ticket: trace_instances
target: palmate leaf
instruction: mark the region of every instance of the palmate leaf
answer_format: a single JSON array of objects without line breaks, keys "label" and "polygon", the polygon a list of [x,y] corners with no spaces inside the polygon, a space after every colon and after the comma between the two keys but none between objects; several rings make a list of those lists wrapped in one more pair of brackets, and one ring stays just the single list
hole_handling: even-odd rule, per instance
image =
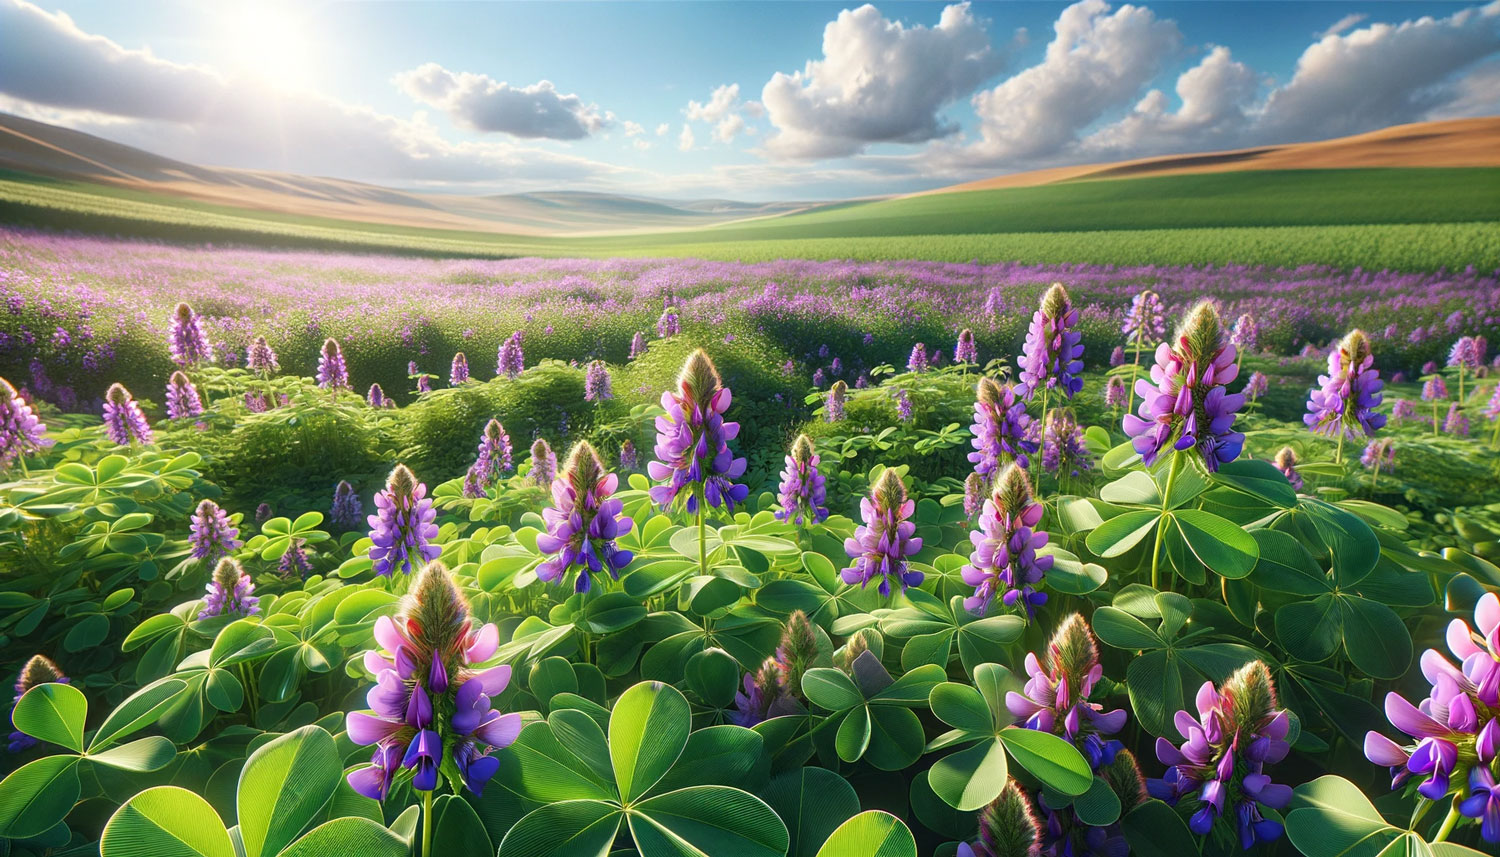
[{"label": "palmate leaf", "polygon": [[0,839],[7,838],[21,839],[41,835],[63,820],[79,799],[81,787],[77,769],[79,757],[65,754],[45,757],[31,762],[12,772],[0,784]]},{"label": "palmate leaf", "polygon": [[860,813],[840,825],[817,852],[816,857],[916,857],[917,851],[915,840],[911,832],[901,820],[890,814],[879,810],[871,810]]},{"label": "palmate leaf", "polygon": [[822,843],[840,824],[860,811],[859,799],[847,779],[826,769],[817,767],[803,767],[785,773],[772,779],[764,794],[766,802],[784,822],[789,834],[788,857],[814,857]]},{"label": "palmate leaf", "polygon": [[616,702],[610,719],[609,750],[620,798],[628,805],[656,784],[680,756],[687,742],[691,715],[687,701],[674,687],[657,682],[643,682],[627,690]]},{"label": "palmate leaf", "polygon": [[235,857],[236,853],[228,833],[218,815],[204,799],[185,789],[169,786],[148,789],[131,798],[117,810],[106,825],[100,844],[101,857]]},{"label": "palmate leaf", "polygon": [[46,682],[31,688],[17,701],[13,713],[13,721],[17,729],[33,737],[79,753],[83,752],[83,733],[88,704],[83,692],[70,684]]},{"label": "palmate leaf", "polygon": [[262,745],[246,761],[239,780],[237,807],[240,834],[247,857],[271,857],[281,852],[315,816],[337,787],[343,768],[331,735],[317,726],[305,726]]},{"label": "palmate leaf", "polygon": [[774,811],[758,798],[742,790],[725,786],[695,786],[648,798],[633,806],[627,813],[629,827],[637,849],[643,857],[714,857],[732,854],[747,857],[780,857],[786,853],[789,843],[787,828]]}]

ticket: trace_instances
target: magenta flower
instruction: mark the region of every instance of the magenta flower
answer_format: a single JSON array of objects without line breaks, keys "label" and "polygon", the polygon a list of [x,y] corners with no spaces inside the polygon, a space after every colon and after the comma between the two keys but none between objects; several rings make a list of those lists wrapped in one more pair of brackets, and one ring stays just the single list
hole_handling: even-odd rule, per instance
[{"label": "magenta flower", "polygon": [[665,308],[658,321],[656,327],[658,337],[665,338],[677,335],[681,328],[679,315],[677,309],[669,306]]},{"label": "magenta flower", "polygon": [[632,361],[645,354],[648,348],[644,332],[638,331],[634,335],[631,342],[628,358]]},{"label": "magenta flower", "polygon": [[1257,350],[1260,327],[1255,318],[1250,313],[1244,313],[1239,316],[1232,328],[1229,341],[1236,346],[1241,352],[1253,352]]},{"label": "magenta flower", "polygon": [[258,336],[247,350],[246,357],[246,367],[252,372],[265,376],[275,374],[280,368],[277,356],[268,343],[264,336]]},{"label": "magenta flower", "polygon": [[1415,404],[1409,400],[1399,399],[1394,402],[1392,410],[1392,418],[1399,422],[1411,421],[1418,419]]},{"label": "magenta flower", "polygon": [[1133,342],[1137,347],[1153,342],[1158,342],[1165,338],[1167,330],[1164,308],[1158,293],[1150,290],[1144,290],[1133,297],[1121,330],[1129,342]]},{"label": "magenta flower", "polygon": [[968,460],[975,465],[974,470],[989,483],[1006,463],[1014,461],[1026,468],[1029,464],[1029,455],[1037,451],[1039,444],[1031,438],[1032,418],[1027,414],[1024,402],[1019,401],[1015,389],[1009,385],[1001,385],[989,378],[981,378],[976,389],[972,445],[976,451],[968,454]]},{"label": "magenta flower", "polygon": [[211,500],[204,499],[198,505],[190,523],[190,540],[193,557],[212,563],[228,555],[242,546],[237,528],[231,524],[225,511]]},{"label": "magenta flower", "polygon": [[630,472],[637,470],[639,463],[639,453],[632,439],[627,438],[621,443],[618,455],[618,469],[623,471]]},{"label": "magenta flower", "polygon": [[367,394],[367,401],[371,408],[381,409],[394,406],[394,403],[386,397],[381,387],[377,382],[371,385]]},{"label": "magenta flower", "polygon": [[485,429],[478,447],[477,458],[466,473],[463,488],[463,495],[470,498],[485,498],[504,473],[512,469],[512,448],[510,439],[498,419],[491,419]]},{"label": "magenta flower", "polygon": [[367,516],[372,544],[369,553],[376,576],[392,576],[395,571],[410,573],[420,566],[437,558],[441,552],[441,547],[430,543],[438,535],[439,527],[434,523],[436,515],[431,498],[427,497],[427,489],[404,464],[398,464],[390,474],[385,489],[375,495],[376,514]]},{"label": "magenta flower", "polygon": [[187,303],[179,303],[170,322],[168,336],[169,351],[172,361],[179,366],[186,367],[209,361],[212,353],[200,318]]},{"label": "magenta flower", "polygon": [[584,396],[585,401],[601,401],[613,399],[611,375],[607,366],[602,360],[594,360],[588,364],[585,375]]},{"label": "magenta flower", "polygon": [[522,341],[524,335],[522,331],[517,330],[498,348],[496,375],[513,379],[519,377],[524,370],[524,357]]},{"label": "magenta flower", "polygon": [[466,382],[470,379],[470,373],[467,358],[463,352],[457,352],[452,359],[450,370],[450,376],[449,380],[450,386],[458,386]]},{"label": "magenta flower", "polygon": [[1105,393],[1105,403],[1107,407],[1116,408],[1127,406],[1129,397],[1128,386],[1123,376],[1115,375],[1110,377],[1107,383]]},{"label": "magenta flower", "polygon": [[1433,402],[1447,399],[1449,395],[1443,376],[1433,375],[1424,381],[1421,394],[1423,401]]},{"label": "magenta flower", "polygon": [[908,371],[915,372],[921,372],[925,371],[929,368],[930,362],[925,343],[918,342],[912,349],[910,353],[907,365]]},{"label": "magenta flower", "polygon": [[1458,402],[1452,402],[1450,406],[1443,424],[1443,431],[1448,434],[1456,436],[1468,436],[1470,432],[1470,424],[1468,416],[1462,411]]},{"label": "magenta flower", "polygon": [[138,404],[122,384],[114,383],[107,391],[103,408],[103,419],[106,436],[114,443],[121,446],[130,446],[136,443],[149,446],[154,440],[154,434]]},{"label": "magenta flower", "polygon": [[768,657],[757,672],[745,674],[742,681],[742,690],[736,692],[734,699],[734,710],[728,712],[726,718],[731,724],[747,728],[751,728],[764,721],[775,717],[799,713],[799,708],[783,668],[776,657]]},{"label": "magenta flower", "polygon": [[1065,397],[1071,398],[1083,387],[1079,374],[1083,371],[1081,333],[1075,329],[1080,314],[1072,305],[1065,288],[1059,283],[1049,288],[1032,317],[1018,364],[1020,368],[1018,393],[1029,402],[1042,390],[1059,389]]},{"label": "magenta flower", "polygon": [[438,785],[438,770],[451,760],[464,787],[478,796],[499,768],[499,759],[491,753],[515,742],[523,725],[519,714],[497,712],[492,704],[510,682],[512,667],[504,664],[487,668],[478,666],[495,656],[500,634],[492,623],[475,630],[468,605],[443,564],[433,561],[418,574],[395,619],[384,615],[375,622],[374,637],[380,649],[365,652],[363,664],[377,682],[365,697],[371,709],[347,714],[346,727],[351,742],[375,746],[370,765],[346,776],[354,791],[378,801],[386,798],[400,769],[412,772],[411,786],[418,791],[434,791]]},{"label": "magenta flower", "polygon": [[1022,693],[1007,692],[1006,707],[1027,728],[1059,735],[1083,752],[1094,771],[1112,763],[1123,746],[1120,741],[1106,738],[1119,732],[1126,722],[1128,714],[1122,708],[1106,712],[1101,704],[1087,701],[1103,674],[1092,632],[1081,615],[1074,613],[1058,626],[1044,654],[1045,663],[1032,653],[1026,654],[1025,665],[1029,678]]},{"label": "magenta flower", "polygon": [[533,443],[530,450],[531,469],[528,474],[528,480],[542,488],[549,488],[556,477],[557,469],[557,461],[555,453],[545,439],[537,438]]},{"label": "magenta flower", "polygon": [[53,440],[45,437],[46,427],[37,417],[29,404],[6,379],[0,377],[0,473],[9,468],[15,461],[24,456],[33,455],[54,444]]},{"label": "magenta flower", "polygon": [[954,362],[962,364],[978,364],[977,349],[972,332],[969,328],[964,328],[960,333],[954,351]]},{"label": "magenta flower", "polygon": [[344,357],[337,341],[329,337],[323,344],[319,359],[316,379],[319,387],[331,390],[350,389],[350,381]]},{"label": "magenta flower", "polygon": [[816,452],[812,441],[807,435],[802,434],[797,437],[785,459],[785,466],[780,475],[779,496],[780,507],[775,514],[778,519],[800,526],[806,523],[822,523],[830,515],[826,505],[826,480],[819,470],[820,457]]},{"label": "magenta flower", "polygon": [[38,654],[30,658],[18,673],[14,688],[15,692],[10,714],[10,725],[12,730],[8,736],[7,751],[13,754],[19,753],[36,746],[41,742],[34,737],[15,728],[13,718],[15,704],[32,688],[45,683],[70,683],[70,679],[64,675],[58,665],[45,656]]},{"label": "magenta flower", "polygon": [[909,498],[900,475],[894,469],[885,469],[877,480],[869,497],[860,499],[861,523],[854,536],[845,540],[845,551],[854,562],[840,573],[845,583],[865,585],[878,578],[880,595],[887,597],[891,596],[893,579],[902,590],[920,584],[924,576],[922,572],[909,569],[908,558],[921,550],[923,540],[915,535],[915,524],[909,520],[915,509],[915,503]]},{"label": "magenta flower", "polygon": [[254,594],[254,583],[236,560],[226,557],[219,560],[210,581],[205,587],[206,594],[202,600],[202,607],[196,618],[200,620],[223,616],[251,616],[259,613],[258,599]]},{"label": "magenta flower", "polygon": [[1133,438],[1133,446],[1147,466],[1153,465],[1163,450],[1181,451],[1196,449],[1210,473],[1239,456],[1244,444],[1244,434],[1233,431],[1234,417],[1245,401],[1243,394],[1228,394],[1226,385],[1234,380],[1239,371],[1236,346],[1224,342],[1218,314],[1211,303],[1203,302],[1195,308],[1177,334],[1175,347],[1163,341],[1157,348],[1155,365],[1151,369],[1151,380],[1138,379],[1135,391],[1144,398],[1136,414],[1125,414],[1123,422],[1124,431]]},{"label": "magenta flower", "polygon": [[831,424],[842,421],[845,416],[845,407],[847,400],[847,385],[841,379],[834,382],[825,398],[824,419]]},{"label": "magenta flower", "polygon": [[992,495],[984,502],[976,530],[969,534],[974,549],[961,572],[964,583],[974,587],[974,594],[964,600],[964,607],[975,615],[985,616],[997,593],[1007,607],[1017,608],[1028,621],[1034,614],[1034,608],[1046,602],[1047,595],[1035,589],[1055,561],[1051,555],[1037,557],[1036,550],[1048,544],[1048,532],[1033,530],[1043,515],[1043,506],[1035,501],[1025,469],[1011,462],[997,478]]},{"label": "magenta flower", "polygon": [[358,527],[363,517],[362,504],[358,494],[347,480],[342,480],[337,484],[330,511],[329,521],[335,526],[349,531]]},{"label": "magenta flower", "polygon": [[1311,391],[1304,422],[1313,432],[1330,437],[1339,436],[1354,438],[1361,432],[1370,437],[1386,423],[1386,416],[1375,412],[1383,400],[1383,384],[1373,364],[1373,356],[1368,338],[1357,329],[1350,332],[1328,356],[1328,372],[1317,379],[1321,388]]},{"label": "magenta flower", "polygon": [[1394,446],[1389,437],[1370,441],[1365,448],[1360,459],[1360,464],[1366,469],[1371,470],[1384,469],[1388,471],[1393,469],[1395,461]]},{"label": "magenta flower", "polygon": [[615,580],[633,558],[633,552],[616,548],[615,539],[631,531],[633,520],[622,515],[623,501],[612,497],[618,486],[618,476],[606,471],[596,452],[588,442],[581,441],[572,449],[565,469],[552,483],[553,506],[542,512],[548,531],[537,536],[537,549],[551,556],[536,568],[538,578],[548,583],[560,583],[576,565],[578,573],[575,583],[575,591],[588,592],[593,576],[606,572]]},{"label": "magenta flower", "polygon": [[711,509],[723,505],[732,514],[735,504],[745,501],[749,487],[732,482],[745,473],[747,459],[734,457],[728,443],[738,435],[740,424],[722,420],[732,401],[731,390],[723,386],[717,371],[708,355],[700,349],[688,357],[678,378],[676,390],[662,393],[661,404],[667,413],[656,418],[655,460],[647,463],[648,475],[659,484],[650,489],[651,498],[662,508],[671,507],[680,496],[686,496],[685,507],[689,514],[695,514],[703,502]]}]

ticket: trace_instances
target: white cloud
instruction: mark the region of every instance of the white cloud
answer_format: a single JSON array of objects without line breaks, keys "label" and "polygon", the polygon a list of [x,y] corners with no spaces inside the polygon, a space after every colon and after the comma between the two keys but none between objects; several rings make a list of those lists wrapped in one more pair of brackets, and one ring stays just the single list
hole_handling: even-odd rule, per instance
[{"label": "white cloud", "polygon": [[694,133],[690,125],[684,123],[678,139],[678,149],[685,152],[692,150],[696,142]]},{"label": "white cloud", "polygon": [[683,113],[689,121],[700,121],[713,125],[712,134],[713,139],[726,144],[732,143],[738,134],[755,134],[755,129],[748,124],[746,117],[754,119],[764,115],[763,105],[754,101],[745,102],[740,100],[740,88],[737,83],[717,86],[705,102],[690,100]]},{"label": "white cloud", "polygon": [[669,133],[670,127],[670,123],[663,122],[658,125],[655,130],[655,135],[659,137],[664,137]]},{"label": "white cloud", "polygon": [[648,140],[637,138],[632,141],[633,147],[640,151],[645,151],[653,148],[654,144]]},{"label": "white cloud", "polygon": [[1172,111],[1167,95],[1160,90],[1151,90],[1126,117],[1096,132],[1083,141],[1083,148],[1091,158],[1114,157],[1125,158],[1168,151],[1188,140],[1195,148],[1219,148],[1233,146],[1241,142],[1248,122],[1246,112],[1254,100],[1259,84],[1256,74],[1248,67],[1232,58],[1229,48],[1215,45],[1199,63],[1179,76],[1175,88],[1181,106]]},{"label": "white cloud", "polygon": [[715,139],[726,144],[732,142],[736,135],[747,130],[746,124],[742,116],[738,114],[730,114],[721,119],[715,127],[713,134]]},{"label": "white cloud", "polygon": [[1345,15],[1329,27],[1316,35],[1320,39],[1331,35],[1335,35],[1343,32],[1361,23],[1369,17],[1366,13],[1351,13]]},{"label": "white cloud", "polygon": [[967,3],[945,7],[936,26],[909,26],[885,18],[873,5],[843,11],[823,30],[822,59],[808,61],[803,70],[789,74],[777,72],[763,88],[761,101],[776,132],[766,142],[768,152],[787,158],[820,158],[852,155],[877,142],[917,143],[955,134],[959,126],[939,115],[943,108],[967,95],[1002,68],[1003,57],[993,49],[981,23],[974,18]]},{"label": "white cloud", "polygon": [[627,120],[621,123],[626,137],[636,137],[645,133],[645,129],[641,124]]},{"label": "white cloud", "polygon": [[706,103],[690,100],[686,109],[686,115],[689,120],[702,121],[713,123],[720,121],[734,109],[739,98],[739,85],[737,84],[721,85],[715,89]]},{"label": "white cloud", "polygon": [[460,125],[481,132],[499,132],[526,139],[543,138],[565,140],[581,139],[603,128],[608,122],[608,117],[600,113],[597,105],[587,104],[577,95],[560,93],[550,81],[545,80],[523,87],[515,87],[482,74],[450,71],[436,63],[429,62],[415,69],[397,74],[393,79],[398,88],[417,101],[443,111]]}]

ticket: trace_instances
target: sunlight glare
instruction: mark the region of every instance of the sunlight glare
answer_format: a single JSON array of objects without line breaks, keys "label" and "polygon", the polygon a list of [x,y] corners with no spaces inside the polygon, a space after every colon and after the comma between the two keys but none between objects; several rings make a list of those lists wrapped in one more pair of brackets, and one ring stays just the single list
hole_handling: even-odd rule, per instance
[{"label": "sunlight glare", "polygon": [[313,67],[314,48],[306,32],[305,22],[291,5],[273,2],[238,2],[225,5],[222,15],[223,36],[228,50],[227,60],[236,72],[255,78],[275,87],[285,89],[306,88],[309,84],[309,75]]}]

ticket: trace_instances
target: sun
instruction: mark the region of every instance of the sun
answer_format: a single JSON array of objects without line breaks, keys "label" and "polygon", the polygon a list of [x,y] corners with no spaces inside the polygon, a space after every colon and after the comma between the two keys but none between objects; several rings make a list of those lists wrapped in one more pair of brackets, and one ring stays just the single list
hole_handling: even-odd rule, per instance
[{"label": "sun", "polygon": [[253,1],[225,3],[220,16],[222,39],[226,49],[225,61],[234,72],[252,77],[277,88],[292,89],[307,87],[315,62],[315,48],[307,33],[306,23],[293,4]]}]

